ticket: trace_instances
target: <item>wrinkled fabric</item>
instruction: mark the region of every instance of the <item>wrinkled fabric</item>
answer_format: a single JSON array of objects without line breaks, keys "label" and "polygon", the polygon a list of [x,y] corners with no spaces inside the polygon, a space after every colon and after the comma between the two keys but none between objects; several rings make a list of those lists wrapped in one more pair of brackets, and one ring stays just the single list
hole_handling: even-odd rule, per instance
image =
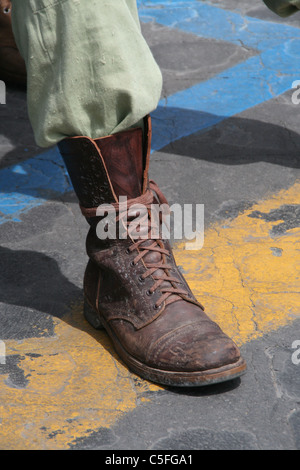
[{"label": "wrinkled fabric", "polygon": [[275,13],[282,17],[286,17],[291,15],[297,12],[300,8],[300,0],[263,0],[266,5],[270,9]]},{"label": "wrinkled fabric", "polygon": [[26,63],[28,78],[27,98],[29,118],[31,122],[37,144],[42,147],[52,146],[66,137],[81,135],[96,138],[119,132],[131,127],[156,108],[161,95],[162,81],[161,73],[145,40],[142,35],[138,15],[136,0],[13,0],[12,13],[13,30],[18,47]]}]

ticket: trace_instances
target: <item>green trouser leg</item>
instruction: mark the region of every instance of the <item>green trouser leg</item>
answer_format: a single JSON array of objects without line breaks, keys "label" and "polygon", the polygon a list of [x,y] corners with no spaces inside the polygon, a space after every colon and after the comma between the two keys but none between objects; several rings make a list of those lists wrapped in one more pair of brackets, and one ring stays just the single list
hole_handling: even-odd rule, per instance
[{"label": "green trouser leg", "polygon": [[37,144],[42,147],[52,146],[66,137],[81,135],[97,138],[124,130],[136,124],[147,114],[156,108],[160,98],[162,83],[161,73],[141,32],[135,0],[13,0],[12,13],[13,29],[18,47],[26,62],[28,77],[27,97],[29,118],[31,122]]},{"label": "green trouser leg", "polygon": [[286,17],[291,15],[299,11],[300,7],[300,0],[263,0],[266,5],[275,13],[282,17]]}]

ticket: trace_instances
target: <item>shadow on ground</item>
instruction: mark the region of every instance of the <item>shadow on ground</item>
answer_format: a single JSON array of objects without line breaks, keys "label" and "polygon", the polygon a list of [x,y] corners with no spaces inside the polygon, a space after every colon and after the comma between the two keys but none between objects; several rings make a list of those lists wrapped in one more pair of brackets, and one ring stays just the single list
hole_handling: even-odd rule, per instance
[{"label": "shadow on ground", "polygon": [[[0,300],[2,307],[0,313],[1,333],[0,337],[4,340],[9,339],[20,340],[30,337],[48,337],[54,335],[54,328],[53,319],[58,316],[72,327],[90,333],[117,361],[122,362],[113,350],[112,345],[104,331],[93,330],[83,317],[83,294],[82,290],[69,281],[62,273],[56,261],[49,256],[37,252],[22,250],[16,251],[1,247],[0,252],[2,267],[0,275]],[[230,391],[239,386],[240,380],[236,379],[229,382],[198,388],[188,388],[162,387],[171,393],[195,396],[214,395]],[[77,304],[76,313],[72,314],[71,303]],[[78,316],[78,307],[80,311]]]}]

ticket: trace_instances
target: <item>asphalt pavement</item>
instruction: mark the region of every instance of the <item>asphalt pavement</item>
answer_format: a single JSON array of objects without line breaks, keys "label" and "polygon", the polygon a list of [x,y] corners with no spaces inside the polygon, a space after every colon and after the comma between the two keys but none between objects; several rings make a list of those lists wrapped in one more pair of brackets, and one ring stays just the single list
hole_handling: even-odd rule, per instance
[{"label": "asphalt pavement", "polygon": [[82,278],[86,264],[85,239],[87,228],[57,149],[42,150],[35,144],[26,109],[26,90],[6,85],[6,104],[0,104],[0,407],[0,450],[92,450],[118,451],[125,450],[175,451],[182,450],[300,450],[300,143],[300,100],[296,81],[300,79],[300,14],[281,20],[259,0],[250,2],[218,1],[144,1],[138,2],[142,31],[163,73],[164,85],[158,109],[153,112],[153,148],[150,172],[171,204],[204,205],[204,244],[200,250],[186,250],[185,240],[173,240],[175,258],[196,295],[209,313],[239,345],[248,365],[247,373],[241,378],[222,384],[199,388],[185,389],[162,387],[135,377],[118,358],[105,332],[93,330],[83,318]]}]

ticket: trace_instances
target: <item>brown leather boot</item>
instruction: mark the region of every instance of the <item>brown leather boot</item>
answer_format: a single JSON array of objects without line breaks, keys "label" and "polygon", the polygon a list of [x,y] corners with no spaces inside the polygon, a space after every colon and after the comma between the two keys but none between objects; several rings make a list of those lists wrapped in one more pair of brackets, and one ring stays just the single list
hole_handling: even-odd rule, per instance
[{"label": "brown leather boot", "polygon": [[128,196],[127,213],[134,203],[140,203],[149,208],[158,201],[166,202],[158,187],[152,182],[148,183],[148,172],[150,148],[151,122],[149,117],[145,122],[145,145],[143,146],[142,130],[138,128],[95,140],[85,137],[76,137],[63,140],[59,147],[81,205],[82,212],[91,225],[86,242],[89,259],[84,278],[85,317],[96,328],[105,327],[120,357],[133,372],[156,383],[173,386],[198,386],[225,381],[242,375],[246,367],[237,347],[205,313],[203,308],[195,298],[177,267],[168,240],[133,238],[128,232],[126,239],[99,239],[97,235],[97,224],[100,220],[96,212],[98,205],[109,204],[116,210],[120,229],[127,208],[117,203],[120,196]]},{"label": "brown leather boot", "polygon": [[11,22],[11,2],[7,0],[0,0],[0,80],[2,80],[6,83],[11,83],[24,86],[26,83],[26,70],[25,63],[19,52],[14,39]]}]

